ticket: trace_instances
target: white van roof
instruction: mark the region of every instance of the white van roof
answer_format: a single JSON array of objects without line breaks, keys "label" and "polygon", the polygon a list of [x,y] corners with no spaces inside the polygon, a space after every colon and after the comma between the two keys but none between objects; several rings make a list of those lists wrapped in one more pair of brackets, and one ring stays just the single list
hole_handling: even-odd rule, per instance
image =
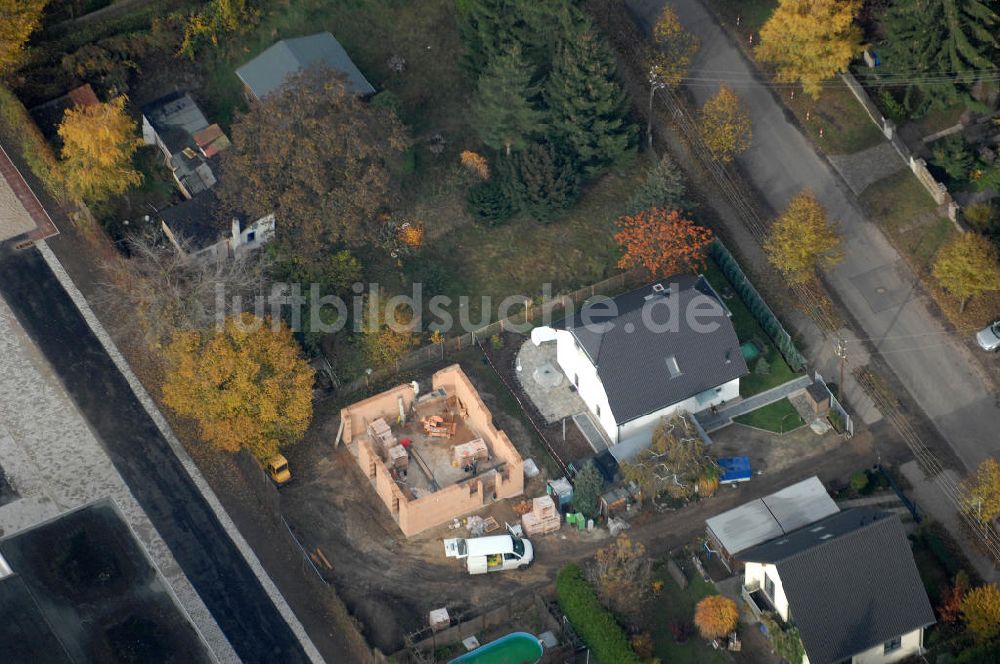
[{"label": "white van roof", "polygon": [[467,553],[468,557],[509,553],[513,553],[513,538],[509,535],[500,535],[496,536],[492,536],[469,539],[466,540]]}]

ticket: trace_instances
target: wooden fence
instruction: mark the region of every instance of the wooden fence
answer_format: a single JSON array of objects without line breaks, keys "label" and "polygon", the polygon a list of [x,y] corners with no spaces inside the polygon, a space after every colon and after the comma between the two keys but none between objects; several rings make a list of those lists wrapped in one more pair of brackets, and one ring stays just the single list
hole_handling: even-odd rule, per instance
[{"label": "wooden fence", "polygon": [[648,275],[644,270],[639,269],[622,273],[588,286],[545,300],[540,297],[525,300],[524,304],[510,315],[474,330],[455,336],[447,337],[439,343],[432,343],[404,354],[390,366],[372,370],[367,374],[337,387],[338,394],[345,395],[366,389],[373,383],[381,383],[398,374],[444,360],[476,345],[477,341],[486,341],[508,330],[529,331],[540,322],[545,323],[561,319],[580,308],[587,299],[596,296],[616,296],[631,287],[639,286]]}]

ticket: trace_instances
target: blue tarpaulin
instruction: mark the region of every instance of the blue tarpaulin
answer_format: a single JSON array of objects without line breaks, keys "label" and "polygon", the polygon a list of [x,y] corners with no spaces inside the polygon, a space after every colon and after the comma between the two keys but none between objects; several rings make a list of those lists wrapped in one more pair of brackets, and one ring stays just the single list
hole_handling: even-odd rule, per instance
[{"label": "blue tarpaulin", "polygon": [[733,457],[719,458],[717,462],[721,470],[720,484],[748,481],[752,478],[752,473],[749,456]]}]

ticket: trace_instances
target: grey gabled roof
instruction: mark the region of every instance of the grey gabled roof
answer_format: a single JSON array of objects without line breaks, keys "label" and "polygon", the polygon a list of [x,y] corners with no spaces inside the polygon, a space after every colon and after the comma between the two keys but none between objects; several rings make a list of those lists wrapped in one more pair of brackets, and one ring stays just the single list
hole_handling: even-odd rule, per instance
[{"label": "grey gabled roof", "polygon": [[896,515],[863,508],[844,511],[741,553],[739,558],[747,562],[772,563],[776,566],[793,621],[797,627],[811,664],[834,664],[891,639],[936,622],[913,558],[909,542]]},{"label": "grey gabled roof", "polygon": [[282,40],[276,43],[236,70],[236,74],[259,100],[280,89],[288,76],[314,65],[326,66],[345,75],[349,88],[364,97],[376,91],[353,62],[339,42],[328,32],[321,32],[313,35]]},{"label": "grey gabled roof", "polygon": [[729,555],[735,555],[744,550],[800,528],[836,513],[839,509],[818,478],[814,476],[774,493],[749,502],[706,520],[707,527]]},{"label": "grey gabled roof", "polygon": [[192,135],[210,126],[207,119],[191,96],[185,92],[175,92],[160,98],[144,106],[140,111],[172,154],[176,154],[187,148],[198,150]]},{"label": "grey gabled roof", "polygon": [[[747,374],[748,369],[727,310],[703,276],[677,275],[606,301],[613,309],[591,307],[590,325],[581,317],[555,324],[571,332],[595,365],[616,421],[621,424],[677,403]],[[696,330],[685,312],[698,310],[697,321],[711,330]],[[645,323],[650,320],[661,325],[670,322],[665,331]]]}]

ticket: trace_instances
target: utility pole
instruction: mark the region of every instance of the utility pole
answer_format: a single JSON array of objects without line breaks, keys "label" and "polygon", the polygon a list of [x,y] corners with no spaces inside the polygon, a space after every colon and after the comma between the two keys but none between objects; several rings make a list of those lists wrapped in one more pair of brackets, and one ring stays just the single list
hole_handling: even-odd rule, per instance
[{"label": "utility pole", "polygon": [[835,355],[839,358],[840,374],[840,381],[838,384],[838,399],[842,401],[843,397],[844,385],[845,367],[847,360],[847,342],[843,337],[839,337],[835,349]]},{"label": "utility pole", "polygon": [[648,148],[652,149],[653,145],[653,107],[655,92],[666,87],[666,84],[661,74],[659,66],[654,65],[650,67],[648,80],[650,85],[647,131]]}]

